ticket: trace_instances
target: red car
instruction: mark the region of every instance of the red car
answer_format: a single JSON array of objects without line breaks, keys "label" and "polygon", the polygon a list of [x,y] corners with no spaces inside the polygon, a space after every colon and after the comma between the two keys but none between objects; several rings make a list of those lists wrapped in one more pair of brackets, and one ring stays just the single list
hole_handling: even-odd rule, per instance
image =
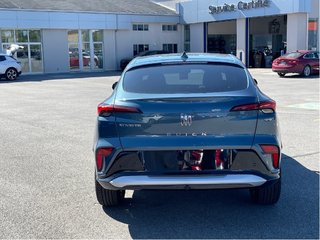
[{"label": "red car", "polygon": [[[69,53],[69,57],[70,65],[71,68],[78,67],[79,67],[79,57],[78,53]],[[90,66],[90,55],[87,53],[83,53],[83,66]],[[99,62],[98,57],[94,55],[94,60],[95,66],[98,66]]]},{"label": "red car", "polygon": [[274,60],[272,64],[272,69],[275,73],[276,71],[280,77],[284,77],[286,73],[296,73],[301,74],[306,77],[310,76],[313,73],[319,73],[319,53],[315,51],[307,50],[299,50],[296,52],[292,52],[284,55]]}]

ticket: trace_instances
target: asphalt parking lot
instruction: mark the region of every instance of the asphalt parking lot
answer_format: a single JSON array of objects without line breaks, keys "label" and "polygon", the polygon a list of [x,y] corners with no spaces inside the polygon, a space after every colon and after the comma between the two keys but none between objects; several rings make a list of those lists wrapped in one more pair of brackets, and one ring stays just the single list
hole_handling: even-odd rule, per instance
[{"label": "asphalt parking lot", "polygon": [[127,191],[124,205],[117,208],[103,209],[96,201],[94,189],[94,162],[92,148],[96,111],[96,106],[111,93],[111,86],[119,77],[119,72],[21,76],[16,82],[0,80],[0,238],[80,238],[84,239],[99,238],[229,238],[266,238],[299,238],[319,239],[319,127],[320,123],[319,108],[319,79],[316,75],[308,79],[293,75],[281,79],[269,69],[251,69],[251,73],[256,78],[261,89],[268,95],[276,100],[278,111],[284,148],[282,159],[283,182],[281,200],[274,206],[263,206],[251,204],[248,191],[243,190],[191,191]]}]

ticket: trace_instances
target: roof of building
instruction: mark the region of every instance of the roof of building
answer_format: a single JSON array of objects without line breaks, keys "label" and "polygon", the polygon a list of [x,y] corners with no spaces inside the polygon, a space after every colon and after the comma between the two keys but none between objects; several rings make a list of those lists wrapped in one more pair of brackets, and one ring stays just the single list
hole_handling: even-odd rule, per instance
[{"label": "roof of building", "polygon": [[136,14],[159,15],[177,15],[177,13],[167,8],[155,3],[150,0],[92,0],[88,1],[74,0],[11,0],[0,0],[0,9],[21,10],[39,10],[50,11],[83,12],[115,13]]}]

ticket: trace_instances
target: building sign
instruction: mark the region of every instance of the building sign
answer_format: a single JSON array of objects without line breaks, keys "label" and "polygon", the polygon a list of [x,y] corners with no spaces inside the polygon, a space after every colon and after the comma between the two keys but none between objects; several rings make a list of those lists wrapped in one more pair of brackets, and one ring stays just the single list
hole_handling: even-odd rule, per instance
[{"label": "building sign", "polygon": [[224,12],[232,12],[238,10],[242,10],[240,11],[253,9],[260,8],[269,7],[270,5],[270,0],[253,0],[249,2],[246,2],[240,1],[236,4],[225,4],[222,6],[215,6],[211,5],[209,6],[210,14],[216,14]]}]

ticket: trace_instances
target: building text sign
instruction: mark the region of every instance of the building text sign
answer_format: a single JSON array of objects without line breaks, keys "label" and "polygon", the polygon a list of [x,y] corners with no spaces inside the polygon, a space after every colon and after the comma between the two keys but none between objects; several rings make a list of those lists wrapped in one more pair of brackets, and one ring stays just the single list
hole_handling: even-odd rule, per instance
[{"label": "building text sign", "polygon": [[232,12],[238,10],[247,10],[259,8],[269,7],[270,5],[270,0],[253,0],[249,2],[246,2],[240,1],[236,4],[225,4],[222,6],[213,6],[211,5],[209,6],[210,14],[216,14],[224,12]]}]

